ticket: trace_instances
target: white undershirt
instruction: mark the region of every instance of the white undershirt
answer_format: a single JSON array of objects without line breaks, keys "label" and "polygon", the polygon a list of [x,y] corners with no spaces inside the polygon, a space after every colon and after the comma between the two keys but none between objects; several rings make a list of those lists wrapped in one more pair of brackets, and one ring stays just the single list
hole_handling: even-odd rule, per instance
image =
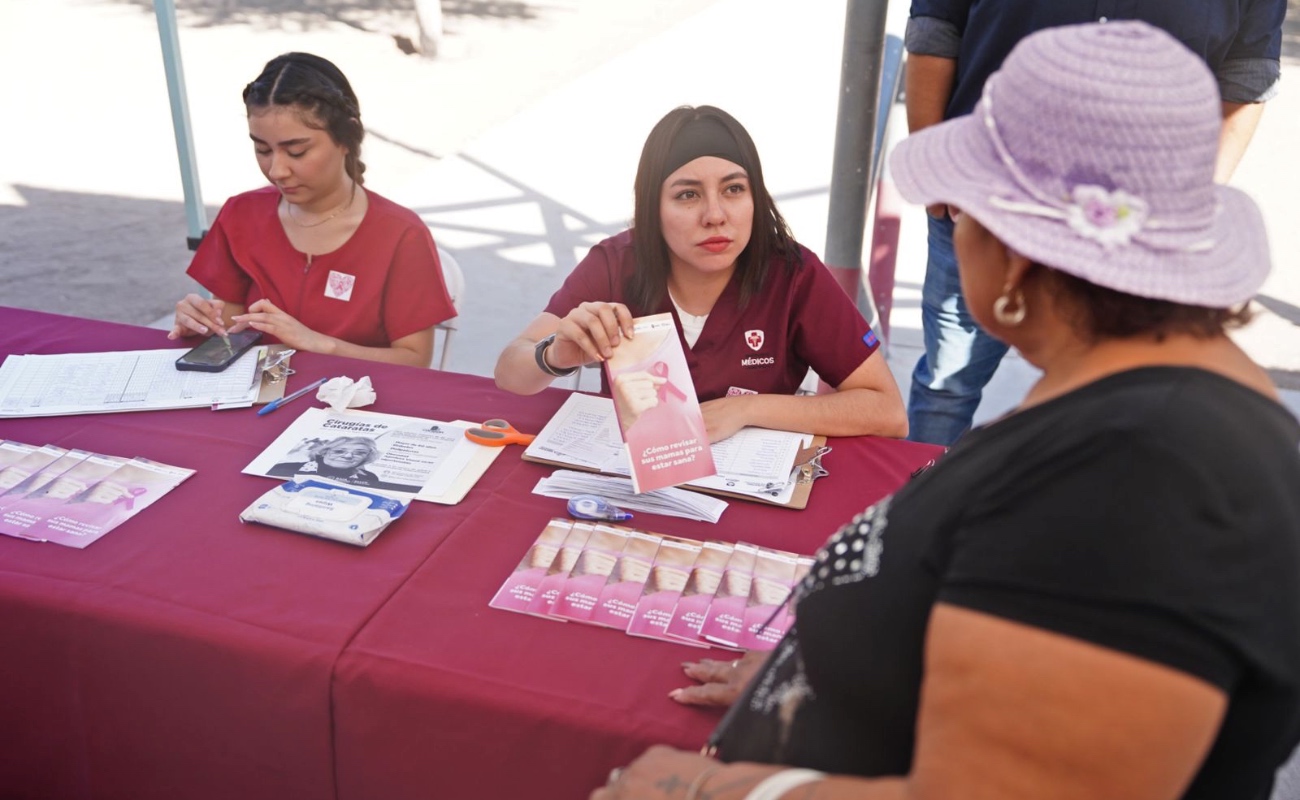
[{"label": "white undershirt", "polygon": [[669,294],[680,321],[684,337],[688,347],[693,348],[699,337],[708,318],[708,314],[698,316],[687,313],[669,291]]}]

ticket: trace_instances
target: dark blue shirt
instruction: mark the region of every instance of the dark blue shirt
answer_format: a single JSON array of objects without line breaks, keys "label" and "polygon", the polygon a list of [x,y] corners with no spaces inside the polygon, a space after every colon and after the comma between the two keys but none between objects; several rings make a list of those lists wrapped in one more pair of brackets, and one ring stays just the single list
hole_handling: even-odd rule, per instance
[{"label": "dark blue shirt", "polygon": [[[912,0],[910,17],[938,20],[958,37],[956,78],[945,119],[970,113],[979,99],[986,79],[997,70],[1016,43],[1033,32],[1049,27],[1098,21],[1136,19],[1161,27],[1202,57],[1219,79],[1224,99],[1236,102],[1257,102],[1270,96],[1280,69],[1281,27],[1286,11],[1286,0]],[[908,51],[939,55],[952,55],[914,47],[915,35],[909,23]]]}]

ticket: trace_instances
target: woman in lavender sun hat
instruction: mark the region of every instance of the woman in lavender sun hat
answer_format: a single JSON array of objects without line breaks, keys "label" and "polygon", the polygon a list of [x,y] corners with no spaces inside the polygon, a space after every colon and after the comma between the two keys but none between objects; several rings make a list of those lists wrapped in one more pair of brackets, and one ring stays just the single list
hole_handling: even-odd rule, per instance
[{"label": "woman in lavender sun hat", "polygon": [[[1300,734],[1300,424],[1281,406],[1267,376],[1225,335],[1268,272],[1268,251],[1260,216],[1248,197],[1212,183],[1220,104],[1215,83],[1199,59],[1157,28],[1129,22],[1053,28],[1024,38],[991,81],[976,113],[923,131],[899,145],[890,166],[909,200],[959,207],[955,240],[965,298],[978,321],[1044,371],[1014,412],[967,435],[930,469],[832,535],[793,598],[797,623],[740,694],[709,693],[734,702],[713,738],[716,758],[657,747],[611,777],[592,798],[879,798],[1263,800]],[[734,683],[724,668],[715,678],[720,687]]]}]

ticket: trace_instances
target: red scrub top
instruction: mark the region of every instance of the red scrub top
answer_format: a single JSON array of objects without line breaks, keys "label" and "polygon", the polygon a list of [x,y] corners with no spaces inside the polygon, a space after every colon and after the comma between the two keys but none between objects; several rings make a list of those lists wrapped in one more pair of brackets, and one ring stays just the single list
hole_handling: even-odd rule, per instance
[{"label": "red scrub top", "polygon": [[413,212],[367,189],[369,206],[357,230],[345,244],[333,252],[309,258],[291,245],[278,216],[279,191],[270,186],[231,197],[225,204],[197,250],[187,273],[219,299],[247,306],[264,297],[312,330],[362,346],[389,347],[394,340],[429,328],[456,315],[443,278],[435,243],[425,223]]},{"label": "red scrub top", "polygon": [[[700,402],[728,395],[729,390],[794,395],[811,367],[828,385],[839,386],[879,347],[879,342],[860,312],[817,256],[799,244],[801,263],[790,273],[781,259],[773,258],[763,288],[741,309],[739,277],[735,274],[713,307],[694,348],[681,341]],[[544,311],[563,317],[583,302],[625,302],[625,285],[636,266],[630,229],[596,244],[552,297]],[[629,307],[634,315],[672,312],[681,337],[681,324],[666,292],[659,308],[650,310]]]}]

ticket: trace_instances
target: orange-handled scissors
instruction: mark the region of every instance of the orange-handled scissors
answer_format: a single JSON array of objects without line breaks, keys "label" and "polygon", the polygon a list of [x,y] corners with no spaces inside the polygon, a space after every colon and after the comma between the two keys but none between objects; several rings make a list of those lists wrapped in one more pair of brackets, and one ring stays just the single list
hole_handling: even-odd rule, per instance
[{"label": "orange-handled scissors", "polygon": [[497,418],[485,421],[481,426],[467,429],[465,433],[466,437],[476,443],[488,446],[503,446],[511,444],[527,445],[533,441],[536,436],[519,432],[507,420]]}]

